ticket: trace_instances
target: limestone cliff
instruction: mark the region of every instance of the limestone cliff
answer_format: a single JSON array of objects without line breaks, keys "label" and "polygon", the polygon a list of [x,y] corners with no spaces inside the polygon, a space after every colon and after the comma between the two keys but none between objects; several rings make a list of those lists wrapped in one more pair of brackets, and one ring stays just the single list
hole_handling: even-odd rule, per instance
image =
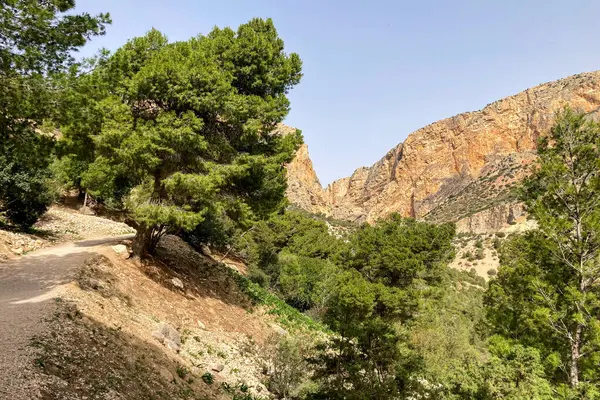
[{"label": "limestone cliff", "polygon": [[314,213],[327,213],[328,209],[323,196],[323,189],[313,168],[312,160],[310,159],[307,145],[303,144],[298,150],[294,160],[287,167],[287,174],[288,184],[287,195],[291,202],[298,207]]},{"label": "limestone cliff", "polygon": [[[597,113],[600,106],[600,71],[577,75],[537,86],[515,95],[495,102],[476,112],[469,112],[436,122],[414,132],[371,167],[358,168],[350,177],[339,180],[323,189],[319,183],[305,145],[300,150],[296,158],[288,167],[289,184],[288,196],[292,202],[309,211],[323,213],[337,219],[372,222],[393,212],[436,221],[459,221],[498,206],[497,218],[510,214],[502,205],[514,203],[514,187],[526,172],[526,166],[534,159],[537,139],[551,127],[555,113],[566,105],[588,113]],[[470,224],[476,224],[478,231],[486,230],[485,223],[472,220]]]}]

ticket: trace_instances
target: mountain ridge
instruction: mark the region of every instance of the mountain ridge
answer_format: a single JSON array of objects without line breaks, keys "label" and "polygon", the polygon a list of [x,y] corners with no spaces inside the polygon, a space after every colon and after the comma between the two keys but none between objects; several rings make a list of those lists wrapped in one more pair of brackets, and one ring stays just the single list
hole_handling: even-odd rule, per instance
[{"label": "mountain ridge", "polygon": [[[524,176],[526,168],[534,159],[537,139],[550,129],[555,113],[566,106],[596,115],[600,107],[600,71],[592,71],[540,84],[511,96],[490,103],[480,110],[466,112],[431,123],[409,134],[405,140],[391,149],[378,161],[371,166],[357,168],[350,177],[341,178],[322,188],[305,144],[300,148],[295,158],[288,166],[288,197],[293,204],[310,212],[324,214],[333,218],[361,222],[371,222],[397,211],[404,216],[425,219],[441,207],[447,207],[449,198],[477,182],[485,169],[488,175],[506,176],[507,170],[519,178],[507,178],[513,186]],[[514,197],[501,202],[495,201],[500,196],[489,195],[489,208],[482,204],[474,208],[472,215],[466,210],[458,215],[439,215],[431,219],[437,222],[460,222],[459,217],[465,218],[495,206],[503,206],[515,203]],[[498,191],[505,193],[508,182]],[[495,221],[493,229],[498,229],[499,223]],[[481,230],[489,230],[484,225]]]}]

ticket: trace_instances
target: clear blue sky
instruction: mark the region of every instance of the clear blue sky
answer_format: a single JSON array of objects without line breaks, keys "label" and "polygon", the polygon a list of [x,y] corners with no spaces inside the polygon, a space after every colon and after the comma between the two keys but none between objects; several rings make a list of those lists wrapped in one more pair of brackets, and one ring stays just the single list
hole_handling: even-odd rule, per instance
[{"label": "clear blue sky", "polygon": [[357,167],[371,165],[414,130],[433,122],[466,111],[477,110],[494,101],[537,84],[582,72],[600,69],[600,50],[598,42],[600,2],[596,0],[470,0],[405,1],[249,0],[77,0],[78,10],[92,12],[109,11],[114,19],[105,36],[93,41],[81,53],[88,56],[101,46],[114,50],[132,37],[141,35],[154,26],[174,41],[209,32],[213,26],[237,26],[253,17],[272,17],[286,45],[286,51],[299,53],[304,63],[302,82],[290,94],[293,109],[285,122],[302,130],[321,183],[326,184],[337,178],[350,175]]}]

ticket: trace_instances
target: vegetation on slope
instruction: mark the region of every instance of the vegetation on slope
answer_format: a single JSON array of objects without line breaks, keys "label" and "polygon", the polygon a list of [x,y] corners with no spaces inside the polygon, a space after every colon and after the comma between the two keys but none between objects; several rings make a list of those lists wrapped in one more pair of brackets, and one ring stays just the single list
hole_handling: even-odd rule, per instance
[{"label": "vegetation on slope", "polygon": [[[200,249],[205,245],[227,249],[248,261],[250,277],[229,276],[255,303],[265,306],[291,334],[276,343],[270,363],[275,369],[267,385],[279,398],[316,399],[556,399],[600,399],[600,306],[598,284],[600,280],[600,125],[567,108],[539,147],[539,163],[519,195],[539,224],[538,231],[512,237],[499,247],[500,267],[488,287],[470,274],[451,271],[447,266],[453,255],[454,225],[436,225],[396,216],[346,231],[342,239],[330,233],[331,222],[286,209],[284,167],[301,141],[301,135],[272,135],[289,110],[288,92],[301,78],[301,61],[296,54],[287,54],[271,20],[254,19],[235,30],[215,28],[210,34],[172,44],[157,30],[131,40],[113,54],[103,53],[88,62],[75,64],[68,53],[103,32],[109,16],[70,15],[74,1],[4,1],[0,10],[1,59],[0,72],[0,212],[4,222],[28,228],[44,212],[52,198],[52,178],[93,195],[103,206],[125,210],[138,231],[134,251],[141,256],[153,253],[165,233],[176,233]],[[432,222],[451,214],[460,217],[488,207],[490,198],[516,199],[515,185],[503,178],[522,171],[519,164],[498,175],[490,171],[456,193],[457,201],[432,210]],[[314,344],[293,342],[300,330],[323,334]],[[60,141],[47,133],[61,131]]]}]

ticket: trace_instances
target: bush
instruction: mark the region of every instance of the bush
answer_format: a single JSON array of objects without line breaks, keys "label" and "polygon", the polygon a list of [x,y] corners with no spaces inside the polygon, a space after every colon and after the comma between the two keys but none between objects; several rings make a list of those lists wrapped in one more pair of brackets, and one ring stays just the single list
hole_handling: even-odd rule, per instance
[{"label": "bush", "polygon": [[207,372],[203,374],[201,378],[206,384],[211,385],[214,383],[214,377],[212,373],[208,372]]},{"label": "bush", "polygon": [[497,270],[492,268],[493,269],[488,270],[487,272],[488,276],[496,276],[497,274]]},{"label": "bush", "polygon": [[250,267],[248,271],[248,279],[252,282],[257,284],[261,287],[264,288],[268,288],[270,285],[270,277],[265,272],[258,268],[254,267]]},{"label": "bush", "polygon": [[337,274],[337,270],[333,264],[329,261],[316,258],[297,256],[286,251],[280,253],[281,270],[279,280],[279,287],[284,298],[291,305],[303,311],[305,311],[316,306],[322,306],[330,285],[328,283],[331,277]]},{"label": "bush", "polygon": [[47,209],[54,197],[49,185],[51,177],[51,173],[49,169],[51,142],[39,137],[40,135],[24,131],[21,140],[32,148],[22,148],[17,144],[0,143],[0,216],[10,223],[26,229],[33,225],[37,220]]},{"label": "bush", "polygon": [[501,240],[499,238],[495,238],[493,242],[493,246],[496,251],[498,251],[500,248],[501,244]]},{"label": "bush", "polygon": [[503,232],[497,232],[496,235],[499,238],[503,238],[507,235]]},{"label": "bush", "polygon": [[298,393],[301,389],[307,383],[309,374],[309,365],[307,361],[311,351],[310,340],[305,337],[297,337],[273,335],[266,343],[262,353],[265,355],[264,362],[264,369],[270,372],[270,376],[267,384],[268,390],[280,397],[278,398],[296,398]]},{"label": "bush", "polygon": [[190,371],[184,366],[178,366],[176,371],[178,376],[182,379],[185,379],[188,374],[189,376]]},{"label": "bush", "polygon": [[481,260],[485,258],[484,250],[482,248],[478,248],[476,252],[475,257],[477,260]]},{"label": "bush", "polygon": [[463,254],[463,258],[465,258],[470,262],[472,262],[476,259],[471,251],[467,251],[467,252]]}]

